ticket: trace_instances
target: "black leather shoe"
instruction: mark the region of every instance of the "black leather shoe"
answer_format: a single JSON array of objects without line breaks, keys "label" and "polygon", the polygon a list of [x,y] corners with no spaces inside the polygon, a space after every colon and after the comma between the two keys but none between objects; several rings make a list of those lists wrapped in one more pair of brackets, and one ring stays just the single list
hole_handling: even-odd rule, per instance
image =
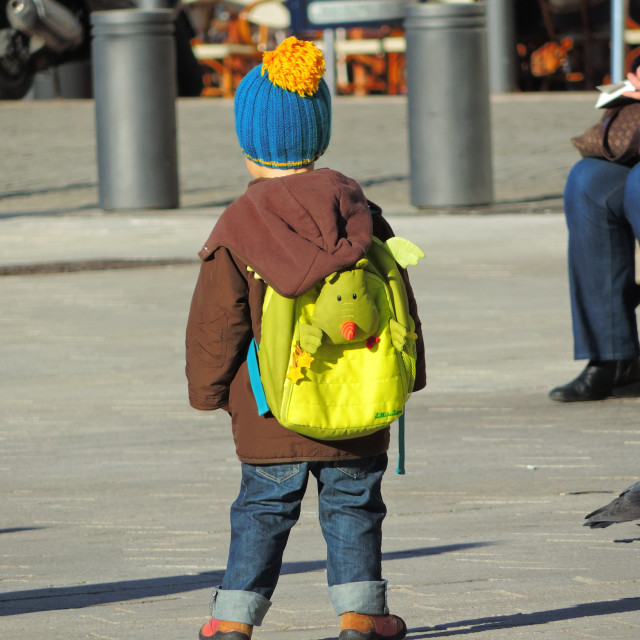
[{"label": "black leather shoe", "polygon": [[549,395],[552,400],[562,402],[574,402],[603,400],[608,397],[621,397],[627,395],[640,395],[640,359],[626,360],[600,361],[591,360],[577,378],[565,385],[557,387],[551,390]]}]

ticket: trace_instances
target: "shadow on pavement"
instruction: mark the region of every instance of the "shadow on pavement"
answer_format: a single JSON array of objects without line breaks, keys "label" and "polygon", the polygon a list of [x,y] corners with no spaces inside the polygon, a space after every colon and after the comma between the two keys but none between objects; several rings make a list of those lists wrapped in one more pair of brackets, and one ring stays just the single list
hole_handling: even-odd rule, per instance
[{"label": "shadow on pavement", "polygon": [[20,532],[27,531],[31,531],[43,529],[45,527],[14,527],[12,528],[0,529],[0,535]]},{"label": "shadow on pavement", "polygon": [[597,616],[635,612],[640,610],[640,598],[623,598],[623,599],[580,604],[569,607],[552,610],[473,619],[449,623],[432,627],[426,627],[410,629],[407,637],[411,640],[427,639],[472,634],[487,631],[522,627]]},{"label": "shadow on pavement", "polygon": [[[222,582],[223,570],[192,575],[175,576],[94,584],[87,584],[71,587],[58,587],[11,592],[0,594],[0,616],[20,615],[28,613],[96,606],[111,603],[153,597],[159,597],[212,587]],[[491,542],[479,542],[431,547],[427,547],[391,552],[383,554],[384,561],[435,555],[495,544]],[[281,575],[288,575],[323,570],[327,567],[325,561],[283,563]]]}]

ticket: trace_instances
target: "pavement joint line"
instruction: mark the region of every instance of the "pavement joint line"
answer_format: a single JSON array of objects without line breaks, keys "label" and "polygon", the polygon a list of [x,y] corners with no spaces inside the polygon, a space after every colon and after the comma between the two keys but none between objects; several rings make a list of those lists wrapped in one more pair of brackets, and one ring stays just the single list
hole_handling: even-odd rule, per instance
[{"label": "pavement joint line", "polygon": [[62,193],[82,189],[92,189],[98,187],[98,182],[92,181],[94,182],[74,183],[56,187],[52,186],[42,188],[24,189],[0,193],[0,200],[39,195],[44,195],[52,193]]},{"label": "pavement joint line", "polygon": [[14,276],[53,274],[79,272],[119,269],[130,269],[195,264],[199,261],[193,259],[175,258],[167,259],[116,259],[82,260],[70,262],[60,262],[19,265],[0,266],[0,277]]}]

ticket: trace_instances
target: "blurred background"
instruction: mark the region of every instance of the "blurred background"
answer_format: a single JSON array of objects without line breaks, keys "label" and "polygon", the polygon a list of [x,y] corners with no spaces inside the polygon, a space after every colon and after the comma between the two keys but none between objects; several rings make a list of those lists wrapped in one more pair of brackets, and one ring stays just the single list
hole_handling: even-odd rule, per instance
[{"label": "blurred background", "polygon": [[[405,36],[401,15],[404,2],[337,2],[317,0],[181,0],[14,0],[0,0],[0,99],[91,98],[91,11],[168,8],[174,12],[179,96],[231,97],[245,73],[260,62],[262,51],[272,49],[289,34],[314,41],[321,47],[330,46],[335,58],[334,92],[339,95],[396,95],[406,93]],[[499,32],[488,25],[489,47],[499,38],[510,67],[507,91],[586,91],[611,80],[612,0],[486,0],[487,10],[498,7]],[[625,68],[640,51],[640,0],[629,0],[622,3],[624,62]],[[310,17],[317,8],[336,12],[330,27],[315,25]],[[371,14],[357,19],[348,9],[354,8]],[[378,6],[385,10],[376,16]]]}]

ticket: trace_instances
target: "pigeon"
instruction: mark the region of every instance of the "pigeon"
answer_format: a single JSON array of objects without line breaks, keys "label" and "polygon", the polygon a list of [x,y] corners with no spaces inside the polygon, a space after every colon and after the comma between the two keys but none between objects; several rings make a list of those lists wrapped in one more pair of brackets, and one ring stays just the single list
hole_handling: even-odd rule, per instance
[{"label": "pigeon", "polygon": [[593,528],[604,528],[616,523],[628,522],[636,519],[640,519],[640,480],[626,489],[615,499],[608,504],[592,512],[585,517],[586,521],[583,525]]}]

